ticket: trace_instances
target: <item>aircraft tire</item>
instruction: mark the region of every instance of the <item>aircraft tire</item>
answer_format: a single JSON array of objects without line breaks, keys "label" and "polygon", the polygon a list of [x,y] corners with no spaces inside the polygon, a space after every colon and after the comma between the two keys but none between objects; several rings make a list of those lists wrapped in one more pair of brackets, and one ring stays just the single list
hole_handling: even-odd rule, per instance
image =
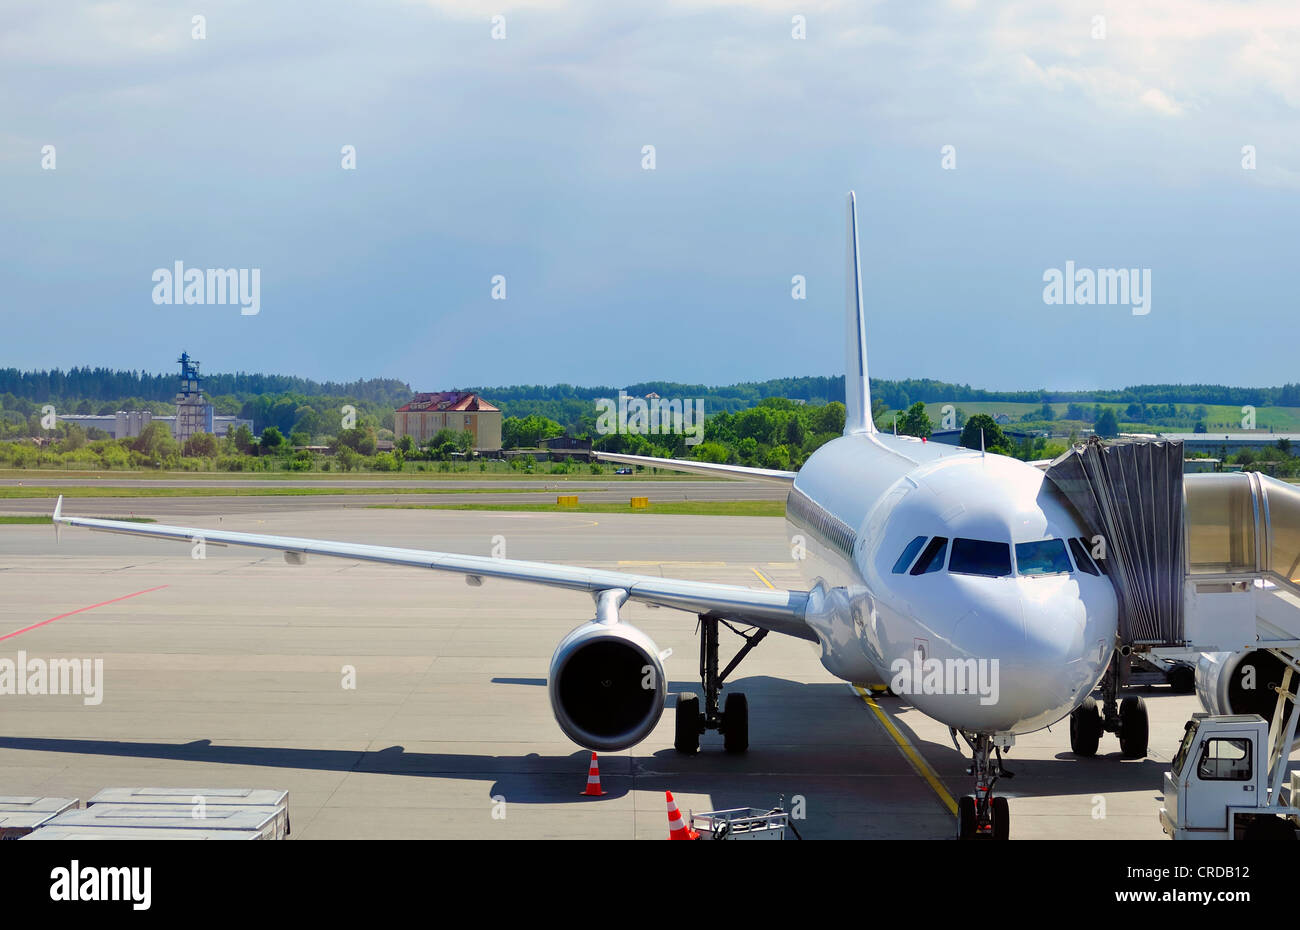
[{"label": "aircraft tire", "polygon": [[1009,803],[1005,797],[995,796],[992,800],[993,836],[994,840],[1009,840]]},{"label": "aircraft tire", "polygon": [[1167,674],[1167,681],[1174,693],[1185,694],[1194,693],[1196,689],[1195,670],[1185,665],[1178,665]]},{"label": "aircraft tire", "polygon": [[975,839],[977,822],[975,798],[971,796],[964,796],[958,799],[957,836],[959,840]]},{"label": "aircraft tire", "polygon": [[1096,756],[1102,731],[1102,722],[1095,699],[1089,697],[1071,713],[1069,726],[1071,751],[1077,756],[1084,757]]},{"label": "aircraft tire", "polygon": [[729,753],[745,753],[748,748],[748,710],[746,696],[741,693],[733,693],[728,695],[724,704],[722,726],[725,751]]},{"label": "aircraft tire", "polygon": [[698,753],[700,745],[700,729],[699,696],[692,693],[678,693],[675,714],[675,734],[674,747],[680,754],[693,755]]},{"label": "aircraft tire", "polygon": [[1149,737],[1149,722],[1145,701],[1139,697],[1126,697],[1120,704],[1120,742],[1122,756],[1127,759],[1136,759],[1146,757]]}]

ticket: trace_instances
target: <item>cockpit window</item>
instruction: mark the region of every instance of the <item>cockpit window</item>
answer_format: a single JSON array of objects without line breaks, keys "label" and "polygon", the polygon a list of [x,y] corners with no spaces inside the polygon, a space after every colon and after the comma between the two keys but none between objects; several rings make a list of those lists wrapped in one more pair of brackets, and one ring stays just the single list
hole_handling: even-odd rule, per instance
[{"label": "cockpit window", "polygon": [[1007,543],[961,538],[955,538],[953,544],[949,567],[949,572],[996,577],[1009,576],[1012,572],[1010,547]]},{"label": "cockpit window", "polygon": [[1070,538],[1069,543],[1077,567],[1082,571],[1095,576],[1100,574],[1098,567],[1092,560],[1081,538]]},{"label": "cockpit window", "polygon": [[1070,573],[1071,567],[1064,541],[1060,539],[1049,539],[1037,541],[1020,543],[1015,544],[1016,559],[1019,575],[1026,576],[1062,573]]},{"label": "cockpit window", "polygon": [[905,573],[926,540],[926,536],[917,536],[910,541],[903,551],[894,565],[892,571],[896,574],[901,574]]},{"label": "cockpit window", "polygon": [[929,543],[915,565],[912,568],[910,574],[917,575],[943,570],[948,538],[936,536]]}]

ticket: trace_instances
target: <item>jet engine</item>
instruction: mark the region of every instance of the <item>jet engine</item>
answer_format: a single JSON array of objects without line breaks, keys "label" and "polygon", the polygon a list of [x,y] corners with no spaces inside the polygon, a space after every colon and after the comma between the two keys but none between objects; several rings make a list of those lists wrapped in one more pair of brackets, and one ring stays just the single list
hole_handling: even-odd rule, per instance
[{"label": "jet engine", "polygon": [[[1272,720],[1278,695],[1275,689],[1281,685],[1285,668],[1283,662],[1270,652],[1263,650],[1248,650],[1236,653],[1202,653],[1196,668],[1196,689],[1198,698],[1207,712],[1214,715],[1257,714],[1267,721]],[[1300,673],[1293,673],[1292,689],[1300,685]],[[1295,744],[1300,745],[1300,737]]]},{"label": "jet engine", "polygon": [[553,713],[563,732],[576,743],[591,750],[615,751],[640,743],[657,725],[665,706],[667,686],[658,648],[646,634],[627,623],[619,622],[615,612],[613,620],[594,620],[577,627],[562,639],[552,658],[548,679],[548,690]]}]

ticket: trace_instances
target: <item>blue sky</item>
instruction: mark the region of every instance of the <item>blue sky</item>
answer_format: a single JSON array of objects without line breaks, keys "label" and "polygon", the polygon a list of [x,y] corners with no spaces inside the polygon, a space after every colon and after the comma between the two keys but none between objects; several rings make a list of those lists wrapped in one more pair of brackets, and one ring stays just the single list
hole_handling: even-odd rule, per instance
[{"label": "blue sky", "polygon": [[[741,2],[595,3],[345,2],[63,3],[10,0],[0,10],[1,367],[97,365],[164,371],[184,348],[212,371],[269,371],[333,380],[392,375],[424,390],[502,383],[626,384],[652,379],[721,383],[843,370],[844,191],[858,191],[872,375],[937,378],[991,388],[1082,388],[1171,381],[1265,385],[1300,380],[1293,340],[1300,170],[1300,9],[1289,3],[1132,2],[999,3]],[[178,261],[195,268],[260,268],[261,313],[243,317],[236,306],[155,306],[151,273]],[[1079,268],[1151,268],[1151,313],[1136,317],[1125,307],[1045,305],[1043,273],[1072,259]],[[794,274],[807,277],[807,300],[790,299]],[[506,276],[507,300],[491,300],[492,276]],[[340,168],[342,146],[356,146],[356,170]],[[192,39],[194,12],[206,16],[206,39]],[[805,16],[807,39],[791,38],[793,15]],[[656,146],[656,170],[641,169],[645,144]],[[942,146],[956,147],[956,169],[942,169]],[[1256,147],[1256,169],[1242,169],[1242,146]],[[56,169],[41,169],[44,145],[55,145]],[[492,16],[505,16],[506,39],[492,39]]]}]

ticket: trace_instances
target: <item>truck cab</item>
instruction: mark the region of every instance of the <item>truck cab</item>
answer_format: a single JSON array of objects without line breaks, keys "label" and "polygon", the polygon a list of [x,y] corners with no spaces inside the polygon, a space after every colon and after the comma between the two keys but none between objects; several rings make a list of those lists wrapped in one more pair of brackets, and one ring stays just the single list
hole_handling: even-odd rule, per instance
[{"label": "truck cab", "polygon": [[1295,789],[1296,775],[1289,789],[1279,789],[1279,797],[1271,797],[1269,777],[1269,726],[1259,714],[1214,716],[1199,712],[1188,722],[1170,771],[1163,777],[1165,806],[1159,812],[1164,833],[1175,839],[1295,839],[1300,813],[1290,806],[1290,796]]}]

